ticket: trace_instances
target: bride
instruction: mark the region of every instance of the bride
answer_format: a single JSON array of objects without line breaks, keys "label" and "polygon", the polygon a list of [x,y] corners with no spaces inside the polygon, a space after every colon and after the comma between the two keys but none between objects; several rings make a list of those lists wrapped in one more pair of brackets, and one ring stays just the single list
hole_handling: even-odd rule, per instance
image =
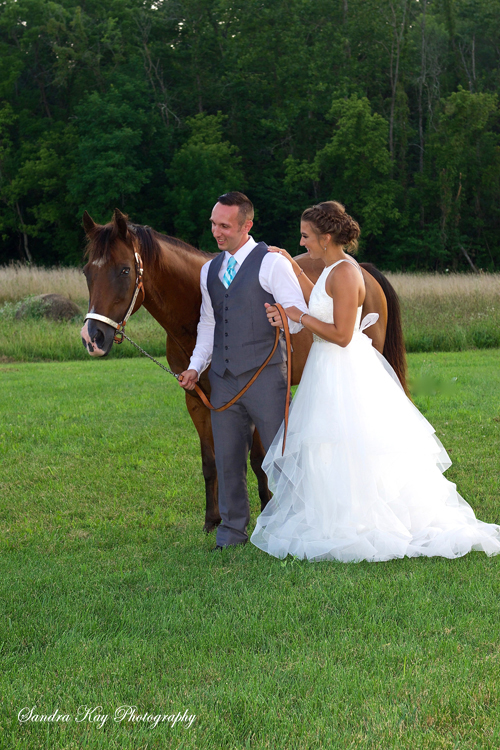
[{"label": "bride", "polygon": [[[374,313],[360,321],[365,290],[359,265],[343,249],[355,249],[360,229],[341,204],[329,200],[307,209],[301,217],[301,242],[313,259],[324,258],[326,267],[314,286],[285,250],[271,249],[287,256],[295,270],[309,306],[309,315],[293,307],[286,310],[291,320],[299,321],[313,333],[314,341],[291,408],[285,453],[281,455],[283,425],[274,440],[263,463],[274,496],[258,518],[251,543],[279,559],[289,554],[310,560],[381,561],[408,556],[441,556],[454,559],[476,549],[491,555],[500,553],[500,527],[477,520],[471,508],[442,473],[452,464],[432,427],[407,398],[388,362],[372,347],[370,339],[361,331],[377,321]],[[271,325],[282,324],[276,307],[267,307]]]}]

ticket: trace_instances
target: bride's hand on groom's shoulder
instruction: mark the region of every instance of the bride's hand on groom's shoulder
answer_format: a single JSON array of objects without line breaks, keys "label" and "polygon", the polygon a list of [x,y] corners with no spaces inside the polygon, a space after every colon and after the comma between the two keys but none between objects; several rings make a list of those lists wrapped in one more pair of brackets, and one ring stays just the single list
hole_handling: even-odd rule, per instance
[{"label": "bride's hand on groom's shoulder", "polygon": [[292,262],[292,258],[290,254],[284,249],[276,246],[268,246],[268,251],[273,253],[277,253],[281,255],[291,262]]}]

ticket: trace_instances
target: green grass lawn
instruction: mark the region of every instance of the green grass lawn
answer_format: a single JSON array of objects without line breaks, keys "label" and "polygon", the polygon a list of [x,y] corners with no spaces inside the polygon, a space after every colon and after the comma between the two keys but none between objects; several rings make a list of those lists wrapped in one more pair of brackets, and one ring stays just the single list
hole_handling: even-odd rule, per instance
[{"label": "green grass lawn", "polygon": [[[0,365],[0,520],[1,526],[0,747],[15,750],[100,748],[108,750],[284,748],[476,749],[500,747],[500,567],[500,559],[474,553],[458,560],[416,559],[373,564],[311,563],[271,558],[250,545],[214,555],[209,552],[215,538],[202,534],[204,496],[198,443],[176,382],[146,360],[132,359]],[[500,522],[500,349],[470,352],[410,355],[410,370],[420,394],[416,399],[455,461],[448,474],[482,520]],[[19,711],[35,707],[34,714],[69,716],[69,721],[18,721]],[[142,716],[197,716],[190,727],[186,721],[143,721]],[[113,721],[119,706],[136,706],[135,720]],[[251,479],[252,524],[259,512],[256,485]]]}]

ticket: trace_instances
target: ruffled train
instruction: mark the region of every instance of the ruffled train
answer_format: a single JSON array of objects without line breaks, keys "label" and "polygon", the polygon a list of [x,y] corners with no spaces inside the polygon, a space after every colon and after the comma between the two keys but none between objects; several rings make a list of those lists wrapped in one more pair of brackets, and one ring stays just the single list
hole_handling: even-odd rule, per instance
[{"label": "ruffled train", "polygon": [[302,378],[291,407],[285,455],[281,456],[283,432],[282,425],[263,463],[274,497],[259,517],[251,542],[274,557],[283,558],[288,554],[309,560],[384,561],[395,558],[422,556],[460,557],[472,550],[481,550],[490,555],[500,554],[500,526],[478,521],[469,505],[456,491],[456,486],[443,476],[443,471],[452,464],[432,427],[405,395],[387,362],[374,350],[368,337],[357,330],[347,348],[319,341],[313,344]]}]

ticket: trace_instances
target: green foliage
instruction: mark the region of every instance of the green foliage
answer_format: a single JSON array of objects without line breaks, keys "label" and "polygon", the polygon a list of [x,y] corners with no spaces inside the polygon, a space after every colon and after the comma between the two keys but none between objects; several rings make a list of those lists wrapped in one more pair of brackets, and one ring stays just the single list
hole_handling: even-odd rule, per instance
[{"label": "green foliage", "polygon": [[17,118],[10,104],[4,101],[0,108],[0,201],[8,206],[8,210],[4,210],[0,212],[0,231],[5,238],[8,231],[17,226],[15,215],[10,199],[11,182],[13,169],[13,162],[15,157],[13,146],[13,128]]},{"label": "green foliage", "polygon": [[187,124],[191,132],[190,137],[177,151],[167,172],[171,188],[168,195],[168,205],[173,217],[176,234],[183,239],[205,250],[213,250],[213,240],[208,222],[212,208],[218,196],[231,190],[243,190],[245,186],[238,149],[223,138],[222,128],[225,117],[219,112],[216,116],[201,114],[187,120]]},{"label": "green foliage", "polygon": [[365,256],[384,268],[469,270],[471,266],[493,270],[500,264],[500,189],[499,122],[496,92],[500,85],[498,13],[500,0],[456,0],[452,2],[365,0],[273,0],[236,2],[199,0],[145,4],[140,0],[96,0],[78,5],[72,0],[4,0],[0,12],[0,263],[20,258],[46,264],[77,262],[82,254],[81,214],[85,208],[99,221],[107,221],[115,205],[139,221],[214,250],[207,223],[211,206],[222,191],[243,187],[258,208],[255,236],[296,250],[299,214],[308,204],[333,197],[345,203],[361,225]]},{"label": "green foliage", "polygon": [[435,133],[430,140],[430,148],[437,177],[441,215],[440,225],[443,245],[449,250],[467,241],[467,236],[472,236],[483,229],[486,221],[498,225],[500,218],[500,136],[499,132],[500,114],[497,95],[488,93],[472,93],[459,87],[444,103]]},{"label": "green foliage", "polygon": [[363,229],[363,237],[368,239],[372,236],[381,235],[385,227],[400,216],[395,205],[396,186],[391,177],[391,162],[387,146],[388,122],[376,113],[372,113],[368,99],[353,96],[348,99],[334,101],[329,115],[335,122],[334,133],[330,141],[316,154],[312,163],[300,166],[290,157],[287,162],[287,184],[291,186],[300,179],[309,179],[317,183],[316,192],[331,199],[337,199],[344,203],[349,213],[357,217]]},{"label": "green foliage", "polygon": [[89,211],[96,221],[106,223],[114,206],[125,207],[130,197],[137,193],[149,180],[152,171],[144,167],[143,158],[146,140],[154,137],[154,130],[150,125],[149,111],[143,106],[141,94],[145,93],[124,81],[116,86],[112,83],[107,93],[92,92],[76,109],[79,134],[77,158],[73,175],[68,179],[69,199],[78,204],[78,212]]}]

